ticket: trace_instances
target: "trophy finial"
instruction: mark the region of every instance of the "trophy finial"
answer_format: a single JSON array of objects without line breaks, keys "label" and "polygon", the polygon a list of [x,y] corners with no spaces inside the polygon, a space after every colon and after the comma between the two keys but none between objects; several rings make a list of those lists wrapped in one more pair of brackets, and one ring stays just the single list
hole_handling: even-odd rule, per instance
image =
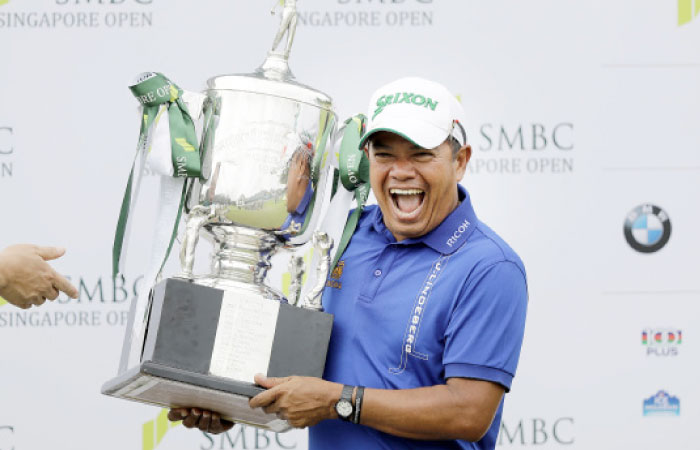
[{"label": "trophy finial", "polygon": [[[272,46],[272,51],[281,55],[286,59],[288,59],[295,35],[297,23],[297,17],[296,0],[277,0],[271,11],[273,15],[275,12],[275,8],[279,5],[283,6],[281,23],[278,31]],[[287,40],[284,51],[278,53],[277,50],[286,32],[287,36]]]}]

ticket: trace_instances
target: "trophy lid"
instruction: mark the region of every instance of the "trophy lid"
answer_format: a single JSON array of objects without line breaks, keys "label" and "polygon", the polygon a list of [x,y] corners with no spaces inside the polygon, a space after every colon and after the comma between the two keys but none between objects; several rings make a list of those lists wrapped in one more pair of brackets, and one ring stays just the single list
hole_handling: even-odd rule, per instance
[{"label": "trophy lid", "polygon": [[264,63],[252,74],[233,74],[216,76],[208,80],[207,91],[224,91],[229,90],[247,92],[280,97],[308,104],[323,109],[332,110],[332,98],[324,93],[315,89],[297,82],[289,68],[286,56],[275,52],[270,52]]}]

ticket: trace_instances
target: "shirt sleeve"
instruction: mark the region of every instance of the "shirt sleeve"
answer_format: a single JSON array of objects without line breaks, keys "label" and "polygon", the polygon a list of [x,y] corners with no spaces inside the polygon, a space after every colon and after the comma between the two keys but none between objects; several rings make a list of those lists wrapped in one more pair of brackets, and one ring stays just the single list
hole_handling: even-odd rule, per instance
[{"label": "shirt sleeve", "polygon": [[525,275],[519,266],[509,261],[503,261],[494,264],[474,276],[472,280],[468,281],[457,299],[446,330],[443,360],[446,378],[461,377],[491,381],[499,384],[509,391],[517,366],[523,338],[528,297]]}]

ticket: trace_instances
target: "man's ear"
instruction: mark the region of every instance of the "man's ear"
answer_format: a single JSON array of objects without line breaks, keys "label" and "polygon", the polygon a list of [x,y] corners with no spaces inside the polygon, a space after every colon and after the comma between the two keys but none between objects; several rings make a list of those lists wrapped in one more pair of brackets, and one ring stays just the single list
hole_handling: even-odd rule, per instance
[{"label": "man's ear", "polygon": [[468,164],[472,155],[472,149],[470,145],[466,143],[458,152],[455,158],[457,175],[459,182],[463,178]]},{"label": "man's ear", "polygon": [[369,158],[369,143],[364,146],[363,151],[364,152],[366,157]]}]

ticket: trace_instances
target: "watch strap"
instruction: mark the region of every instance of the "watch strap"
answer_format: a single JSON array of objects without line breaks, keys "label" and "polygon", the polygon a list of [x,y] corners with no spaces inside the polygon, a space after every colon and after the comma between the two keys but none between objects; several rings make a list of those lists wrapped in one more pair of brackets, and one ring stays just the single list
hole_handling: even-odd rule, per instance
[{"label": "watch strap", "polygon": [[340,399],[344,399],[350,401],[352,404],[352,395],[354,390],[354,386],[348,385],[344,385],[342,391]]},{"label": "watch strap", "polygon": [[359,424],[363,398],[365,387],[361,386],[358,386],[355,395],[355,408],[353,417],[352,422],[355,424]]}]

